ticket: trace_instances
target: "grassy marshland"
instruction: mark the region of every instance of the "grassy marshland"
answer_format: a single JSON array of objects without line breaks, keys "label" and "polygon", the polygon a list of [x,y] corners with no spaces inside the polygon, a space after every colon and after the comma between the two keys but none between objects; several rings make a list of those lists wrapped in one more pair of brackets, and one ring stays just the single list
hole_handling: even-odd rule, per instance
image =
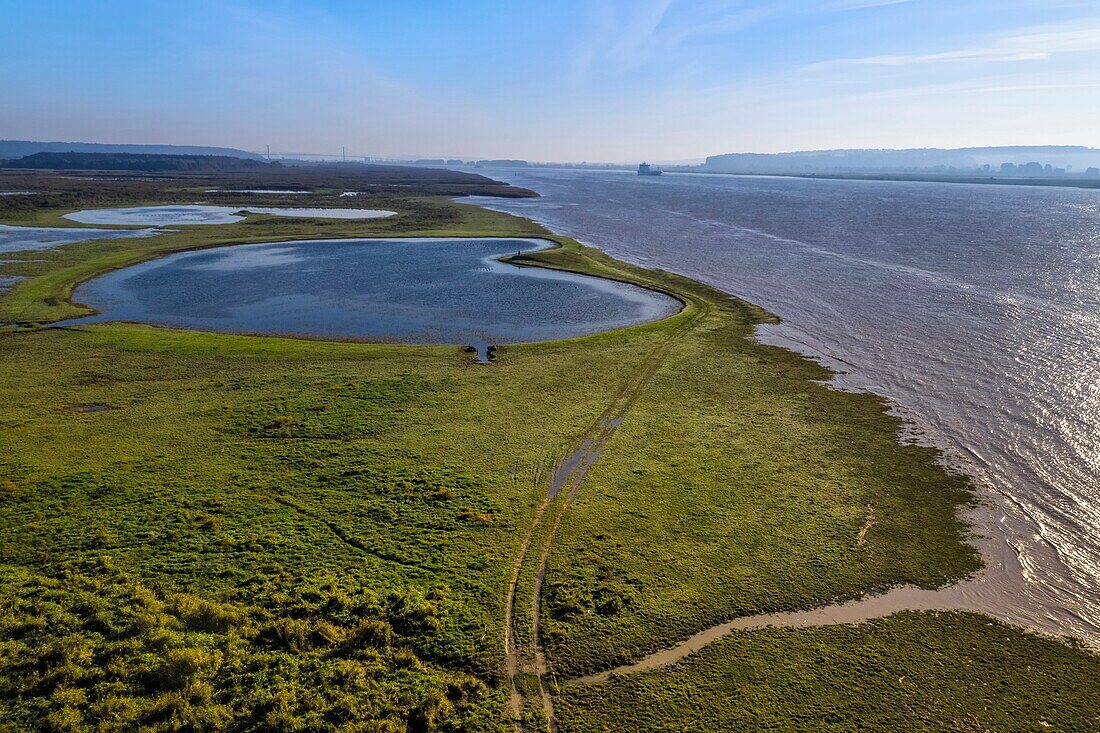
[{"label": "grassy marshland", "polygon": [[1059,643],[1024,634],[976,614],[905,613],[857,626],[834,626],[815,629],[772,629],[732,635],[668,670],[643,673],[591,687],[567,687],[556,707],[560,729],[580,733],[637,730],[669,732],[692,731],[754,731],[805,732],[904,731],[908,733],[1032,733],[1036,731],[1083,733],[1100,730],[1100,710],[1096,703],[1100,677],[1100,657],[1066,649]]},{"label": "grassy marshland", "polygon": [[[811,605],[904,581],[933,587],[979,566],[954,511],[970,497],[964,481],[937,468],[931,451],[896,444],[897,423],[873,397],[832,392],[815,383],[825,371],[795,355],[745,339],[766,313],[685,279],[626,266],[564,238],[562,248],[523,259],[653,284],[681,294],[685,312],[659,323],[583,339],[502,349],[493,367],[478,367],[459,348],[371,345],[218,335],[123,324],[0,333],[0,730],[507,730],[502,639],[508,579],[555,462],[568,453],[640,369],[652,373],[564,515],[549,554],[542,606],[543,643],[558,679],[627,660],[739,613]],[[970,616],[909,614],[866,627],[743,633],[674,668],[589,688],[564,687],[558,701],[560,730],[921,729],[959,710],[957,730],[1038,729],[1041,720],[1084,731],[1096,722],[1083,700],[1100,695],[1096,656]],[[550,236],[530,222],[441,200],[384,193],[355,205],[399,209],[401,217],[366,222],[255,217],[235,225],[186,227],[156,238],[90,242],[14,257],[0,272],[28,277],[0,299],[0,322],[45,322],[82,312],[66,300],[75,283],[104,270],[184,248],[305,237],[464,234]],[[516,636],[529,636],[533,563],[521,566]],[[4,223],[57,224],[59,209],[9,216]],[[893,683],[908,674],[921,684]]]}]

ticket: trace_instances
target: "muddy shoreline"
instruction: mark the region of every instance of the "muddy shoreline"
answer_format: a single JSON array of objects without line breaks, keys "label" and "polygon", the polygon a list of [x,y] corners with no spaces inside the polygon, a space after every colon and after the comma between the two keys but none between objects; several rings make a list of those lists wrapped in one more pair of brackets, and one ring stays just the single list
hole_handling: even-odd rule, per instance
[{"label": "muddy shoreline", "polygon": [[[961,516],[975,532],[970,542],[981,554],[985,567],[974,576],[938,589],[927,589],[909,585],[897,586],[887,591],[808,610],[760,613],[736,618],[700,631],[685,640],[647,655],[635,662],[565,681],[564,685],[589,685],[603,683],[612,677],[663,668],[681,662],[710,644],[737,632],[773,628],[808,628],[842,624],[856,624],[882,618],[904,611],[966,611],[980,613],[1039,634],[1082,644],[1100,652],[1100,633],[1092,633],[1092,625],[1069,610],[1034,597],[1041,584],[1028,579],[1011,538],[1017,534],[1008,530],[1006,525],[1014,520],[1004,506],[1005,497],[994,496],[992,489],[972,476],[980,498],[976,505],[962,512]],[[952,461],[950,450],[932,441],[928,442],[942,453],[946,468],[969,474],[958,461]],[[835,379],[828,384],[835,389],[852,389]],[[904,434],[898,437],[902,442],[913,439]],[[815,356],[784,345],[806,356]],[[1074,628],[1074,634],[1066,634],[1066,628]]]}]

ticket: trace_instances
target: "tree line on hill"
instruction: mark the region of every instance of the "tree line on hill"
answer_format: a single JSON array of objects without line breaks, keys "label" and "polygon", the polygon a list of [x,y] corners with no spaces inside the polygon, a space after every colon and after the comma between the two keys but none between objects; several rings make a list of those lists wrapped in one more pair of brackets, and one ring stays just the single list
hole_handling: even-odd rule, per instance
[{"label": "tree line on hill", "polygon": [[218,155],[176,155],[109,153],[39,152],[2,164],[8,168],[66,170],[141,171],[146,172],[200,172],[255,171],[281,167],[280,163]]}]

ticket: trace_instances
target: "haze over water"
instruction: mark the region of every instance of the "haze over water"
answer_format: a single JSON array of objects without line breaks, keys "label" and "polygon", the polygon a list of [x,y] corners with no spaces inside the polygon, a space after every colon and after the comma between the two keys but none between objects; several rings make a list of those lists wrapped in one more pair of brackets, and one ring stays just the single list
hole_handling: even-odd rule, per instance
[{"label": "haze over water", "polygon": [[683,273],[764,306],[784,319],[782,326],[762,328],[761,338],[818,356],[840,372],[839,384],[885,395],[930,440],[973,475],[998,507],[981,513],[982,546],[991,566],[986,583],[964,585],[962,604],[1041,629],[1069,633],[1100,645],[1100,191],[1062,188],[683,175],[646,179],[627,173],[537,169],[486,171],[490,175],[540,192],[538,200],[477,200],[481,204],[532,218],[626,260]]}]

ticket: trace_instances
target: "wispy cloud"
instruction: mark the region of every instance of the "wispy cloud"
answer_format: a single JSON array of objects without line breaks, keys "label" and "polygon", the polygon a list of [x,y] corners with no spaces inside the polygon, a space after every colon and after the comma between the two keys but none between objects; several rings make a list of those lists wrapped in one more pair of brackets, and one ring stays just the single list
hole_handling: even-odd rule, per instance
[{"label": "wispy cloud", "polygon": [[1075,90],[1088,90],[1100,88],[1100,83],[1068,82],[1064,83],[1039,81],[1031,82],[1022,81],[1018,82],[1013,79],[997,80],[984,79],[967,82],[922,85],[846,95],[844,99],[884,100],[918,98],[944,98],[960,96],[965,97],[986,94],[1002,97],[1024,93],[1043,92],[1061,92]]},{"label": "wispy cloud", "polygon": [[835,0],[825,5],[823,9],[827,11],[845,11],[858,10],[906,4],[914,1],[912,0]]},{"label": "wispy cloud", "polygon": [[671,46],[693,39],[721,37],[738,33],[763,21],[781,14],[784,9],[783,4],[774,2],[754,4],[742,2],[719,2],[708,8],[703,4],[692,4],[689,11],[677,12],[678,7],[670,14],[666,28],[666,39]]},{"label": "wispy cloud", "polygon": [[639,67],[655,58],[667,62],[674,51],[690,42],[734,35],[763,21],[782,13],[787,6],[785,2],[733,0],[713,0],[706,2],[683,0],[647,0],[641,3],[594,0],[589,4],[587,31],[580,39],[572,56],[575,75],[582,76],[597,68],[614,71],[628,70]]},{"label": "wispy cloud", "polygon": [[807,65],[803,70],[810,70],[841,66],[901,66],[927,64],[977,64],[1047,60],[1061,54],[1088,52],[1100,50],[1100,19],[1070,26],[1040,26],[990,38],[984,44],[951,50],[923,53],[885,54],[833,60]]},{"label": "wispy cloud", "polygon": [[610,64],[618,69],[635,67],[649,57],[655,42],[655,34],[671,4],[671,0],[650,0],[644,4],[627,6],[614,2],[597,2],[588,4],[587,31],[580,40],[573,53],[573,69],[576,76],[584,75],[598,65]]}]

